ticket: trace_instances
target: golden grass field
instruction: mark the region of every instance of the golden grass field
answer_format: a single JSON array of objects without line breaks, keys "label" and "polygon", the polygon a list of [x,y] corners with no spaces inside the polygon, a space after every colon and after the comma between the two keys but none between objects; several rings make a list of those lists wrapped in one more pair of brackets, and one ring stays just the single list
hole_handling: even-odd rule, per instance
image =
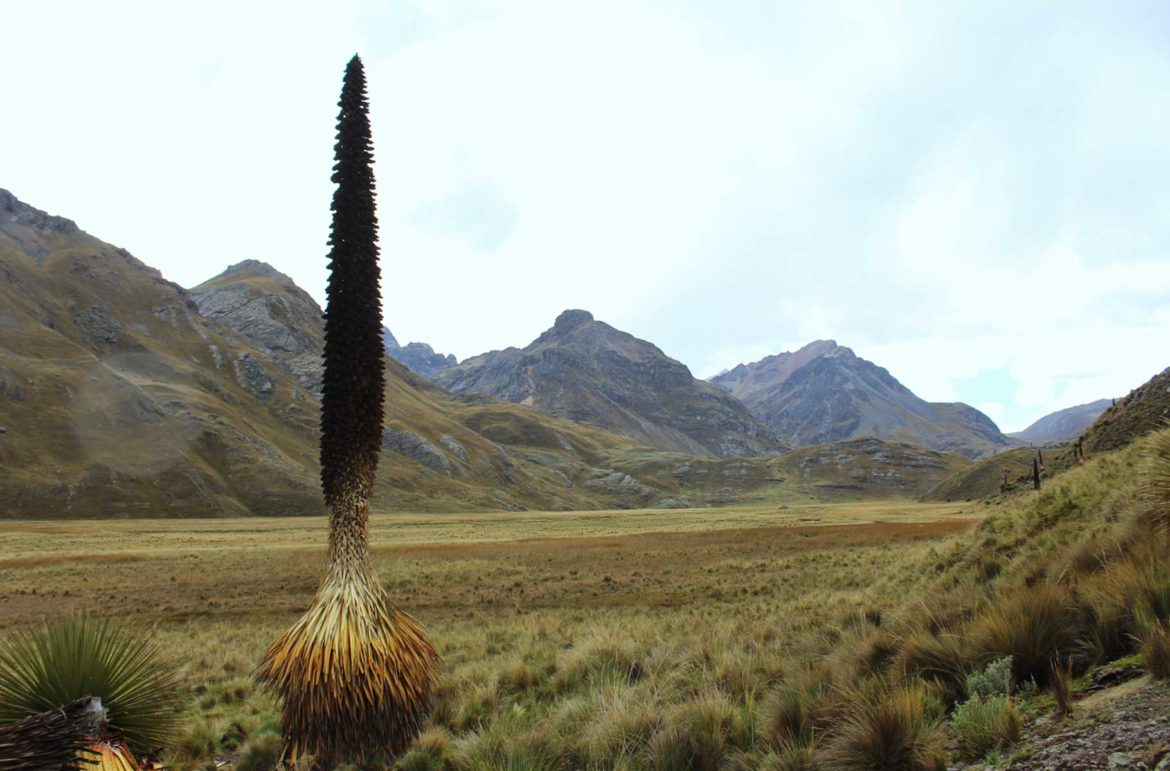
[{"label": "golden grass field", "polygon": [[[758,698],[786,672],[807,666],[834,637],[905,601],[974,524],[980,512],[951,504],[872,502],[718,509],[439,515],[382,514],[371,517],[371,542],[375,564],[392,597],[428,627],[445,660],[435,714],[418,750],[401,760],[404,767],[652,767],[654,734],[694,713],[714,721],[726,751],[751,750]],[[262,767],[276,740],[278,708],[250,679],[266,645],[308,605],[325,563],[326,521],[322,518],[9,522],[0,534],[0,628],[15,629],[74,612],[118,618],[157,637],[184,674],[186,727],[170,759],[180,767],[200,768],[238,759],[241,767]]]}]

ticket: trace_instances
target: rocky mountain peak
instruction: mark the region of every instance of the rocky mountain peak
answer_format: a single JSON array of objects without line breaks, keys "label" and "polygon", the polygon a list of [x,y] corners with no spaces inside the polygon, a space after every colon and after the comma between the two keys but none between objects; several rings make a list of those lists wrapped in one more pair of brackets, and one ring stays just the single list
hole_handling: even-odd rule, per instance
[{"label": "rocky mountain peak", "polygon": [[750,364],[740,365],[711,379],[713,384],[738,398],[780,438],[802,446],[868,437],[905,441],[936,449],[977,456],[1010,443],[990,419],[970,406],[958,404],[930,404],[916,396],[885,369],[857,356],[852,350],[831,340],[816,340],[795,351],[776,354]]},{"label": "rocky mountain peak", "polygon": [[554,323],[553,331],[560,334],[567,334],[581,326],[594,320],[593,315],[588,311],[577,309],[568,309],[559,314]]},{"label": "rocky mountain peak", "polygon": [[458,362],[454,355],[437,353],[430,344],[419,342],[409,342],[403,347],[387,327],[383,327],[382,332],[383,346],[388,356],[402,364],[415,373],[430,378],[443,370],[456,366]]},{"label": "rocky mountain peak", "polygon": [[71,220],[61,217],[50,215],[43,211],[24,203],[7,190],[0,188],[0,228],[10,222],[19,225],[40,230],[44,230],[67,234],[75,234],[80,232],[79,227]]},{"label": "rocky mountain peak", "polygon": [[722,456],[753,455],[784,449],[763,423],[752,416],[742,404],[704,382],[695,379],[685,365],[669,357],[652,344],[594,319],[588,311],[574,309],[562,312],[553,325],[524,349],[510,348],[478,355],[438,374],[435,381],[459,394],[475,393],[532,406],[558,416],[596,425],[653,447],[679,452]]},{"label": "rocky mountain peak", "polygon": [[289,277],[282,273],[266,262],[254,259],[245,259],[226,268],[217,278],[225,278],[232,277],[236,278],[257,277],[274,278],[291,281]]}]

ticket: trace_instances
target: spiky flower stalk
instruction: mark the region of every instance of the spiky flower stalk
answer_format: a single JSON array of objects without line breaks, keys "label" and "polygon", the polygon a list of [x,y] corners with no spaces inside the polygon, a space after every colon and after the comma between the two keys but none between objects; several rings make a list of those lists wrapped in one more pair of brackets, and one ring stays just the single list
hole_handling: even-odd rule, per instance
[{"label": "spiky flower stalk", "polygon": [[308,612],[267,650],[259,674],[283,699],[284,762],[312,756],[317,767],[328,768],[343,759],[361,762],[379,754],[398,755],[414,739],[428,714],[439,659],[423,628],[411,617],[392,606],[369,561],[367,528],[368,510],[382,439],[384,374],[373,159],[364,70],[356,55],[347,66],[340,102],[335,150],[333,215],[326,311],[321,445],[322,487],[330,515],[329,568]]}]

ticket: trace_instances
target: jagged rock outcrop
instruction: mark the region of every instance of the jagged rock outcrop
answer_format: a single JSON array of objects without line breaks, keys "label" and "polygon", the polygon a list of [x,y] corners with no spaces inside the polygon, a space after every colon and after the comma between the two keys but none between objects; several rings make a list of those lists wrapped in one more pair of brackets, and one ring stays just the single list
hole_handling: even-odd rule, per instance
[{"label": "jagged rock outcrop", "polygon": [[750,364],[742,364],[711,379],[713,384],[737,397],[779,437],[796,445],[813,445],[864,437],[882,438],[977,457],[1012,444],[986,415],[965,404],[928,403],[915,395],[884,369],[855,355],[853,351],[828,339],[811,343],[797,351],[774,355]]},{"label": "jagged rock outcrop", "polygon": [[428,378],[445,369],[452,367],[457,364],[457,360],[453,355],[436,353],[430,344],[418,342],[411,342],[402,347],[390,330],[383,327],[383,344],[388,355],[414,372]]},{"label": "jagged rock outcrop", "polygon": [[382,440],[383,447],[402,454],[426,466],[447,476],[451,476],[452,470],[451,464],[446,455],[439,449],[419,435],[410,432],[384,428]]},{"label": "jagged rock outcrop", "polygon": [[227,327],[244,337],[261,351],[292,373],[303,387],[319,399],[321,390],[322,311],[316,301],[287,276],[263,262],[246,260],[229,267],[221,274],[193,288],[190,293],[202,315]]},{"label": "jagged rock outcrop", "polygon": [[594,319],[586,310],[567,310],[558,317],[552,327],[523,349],[511,348],[474,357],[435,375],[435,381],[457,393],[484,394],[602,427],[656,448],[699,454],[752,456],[785,449],[772,432],[737,401],[709,384],[694,378],[686,366],[667,356],[655,346]]}]

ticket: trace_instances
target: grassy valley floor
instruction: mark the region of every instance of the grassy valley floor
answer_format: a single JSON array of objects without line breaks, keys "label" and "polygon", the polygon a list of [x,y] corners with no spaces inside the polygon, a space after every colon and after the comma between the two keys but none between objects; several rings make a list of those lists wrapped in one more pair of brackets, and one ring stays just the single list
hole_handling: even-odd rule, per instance
[{"label": "grassy valley floor", "polygon": [[[770,738],[758,730],[760,706],[777,683],[811,666],[839,639],[880,622],[881,611],[901,605],[953,556],[982,512],[952,504],[884,502],[719,509],[454,515],[383,514],[372,517],[371,540],[377,569],[396,601],[428,626],[446,662],[434,717],[418,748],[400,761],[407,768],[662,768],[675,751],[708,753],[715,763],[742,755],[746,764],[769,749]],[[10,631],[77,611],[118,619],[157,636],[184,674],[184,729],[169,759],[179,767],[200,768],[228,760],[243,768],[262,768],[278,743],[278,707],[250,678],[267,644],[307,606],[325,563],[326,522],[323,518],[6,523],[0,541],[0,627]],[[698,735],[712,746],[678,749]]]}]

